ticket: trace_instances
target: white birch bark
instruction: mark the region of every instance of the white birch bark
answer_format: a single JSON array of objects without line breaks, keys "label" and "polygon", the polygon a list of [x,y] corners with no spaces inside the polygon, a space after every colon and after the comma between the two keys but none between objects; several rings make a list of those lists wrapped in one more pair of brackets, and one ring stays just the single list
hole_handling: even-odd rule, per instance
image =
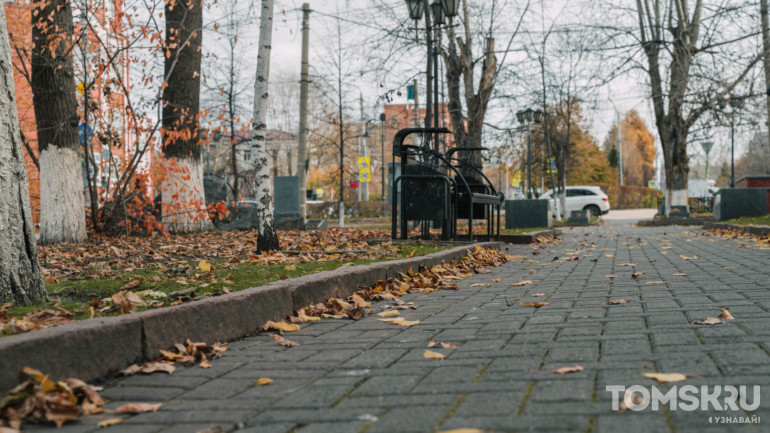
[{"label": "white birch bark", "polygon": [[72,148],[50,145],[41,151],[39,159],[41,176],[40,181],[41,185],[40,240],[41,245],[53,244],[61,242],[82,242],[86,240],[86,224],[83,179],[81,169],[81,154]]},{"label": "white birch bark", "polygon": [[0,2],[0,84],[0,157],[0,236],[3,246],[0,250],[0,303],[7,301],[18,303],[26,303],[46,296],[41,271],[38,263],[34,229],[31,214],[24,156],[22,149],[16,104],[12,62],[4,8],[4,2]]},{"label": "white birch bark", "polygon": [[208,217],[203,184],[203,169],[199,160],[187,158],[167,158],[166,174],[161,184],[162,189],[163,205],[162,220],[165,227],[169,231],[186,233],[208,231],[213,229],[213,225]]},{"label": "white birch bark", "polygon": [[258,222],[259,232],[257,250],[261,251],[278,250],[278,240],[275,231],[272,203],[272,189],[265,138],[266,128],[266,111],[268,96],[268,85],[272,32],[273,10],[273,0],[262,0],[261,7],[259,45],[256,74],[253,109],[252,134],[252,146],[254,157],[254,179],[257,207],[256,211]]}]

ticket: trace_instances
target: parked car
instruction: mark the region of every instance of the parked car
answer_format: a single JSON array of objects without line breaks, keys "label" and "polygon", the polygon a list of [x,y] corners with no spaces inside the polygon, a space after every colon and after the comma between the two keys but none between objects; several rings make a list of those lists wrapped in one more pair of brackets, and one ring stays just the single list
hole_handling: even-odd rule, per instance
[{"label": "parked car", "polygon": [[[566,186],[566,208],[564,213],[568,218],[572,211],[589,210],[593,216],[605,214],[609,212],[610,206],[607,195],[597,186]],[[549,199],[551,211],[554,212],[553,196],[553,191],[549,190],[538,198],[543,199]]]}]

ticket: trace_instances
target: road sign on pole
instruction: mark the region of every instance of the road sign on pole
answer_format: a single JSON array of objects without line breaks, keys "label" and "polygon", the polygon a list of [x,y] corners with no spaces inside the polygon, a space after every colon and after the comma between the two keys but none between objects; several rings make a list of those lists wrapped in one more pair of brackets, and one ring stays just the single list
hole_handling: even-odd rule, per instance
[{"label": "road sign on pole", "polygon": [[361,168],[359,171],[359,181],[363,183],[365,183],[370,182],[371,178],[371,174],[369,169],[367,168]]}]

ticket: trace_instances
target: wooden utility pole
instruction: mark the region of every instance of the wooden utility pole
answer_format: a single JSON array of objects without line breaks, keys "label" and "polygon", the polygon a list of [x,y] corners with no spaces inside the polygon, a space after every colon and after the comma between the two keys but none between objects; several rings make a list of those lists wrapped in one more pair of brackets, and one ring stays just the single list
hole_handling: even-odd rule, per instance
[{"label": "wooden utility pole", "polygon": [[300,110],[297,165],[297,171],[299,178],[300,213],[304,222],[306,218],[306,182],[308,165],[307,164],[307,114],[308,96],[309,74],[308,70],[309,64],[308,58],[309,44],[309,16],[311,11],[308,3],[304,3],[302,8],[303,10],[302,33],[302,52],[301,69],[300,92]]}]

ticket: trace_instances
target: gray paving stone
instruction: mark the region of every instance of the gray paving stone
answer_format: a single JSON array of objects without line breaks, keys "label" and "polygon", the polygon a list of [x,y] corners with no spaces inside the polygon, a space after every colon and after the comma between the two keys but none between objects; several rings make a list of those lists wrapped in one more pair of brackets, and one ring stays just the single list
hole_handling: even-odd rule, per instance
[{"label": "gray paving stone", "polygon": [[[107,408],[129,401],[165,401],[160,411],[126,418],[125,431],[193,432],[218,423],[247,433],[370,432],[421,432],[473,427],[493,431],[562,432],[667,431],[688,432],[763,431],[758,427],[708,424],[706,413],[612,411],[607,385],[660,385],[641,375],[647,371],[688,373],[687,385],[762,385],[762,401],[770,401],[770,253],[750,248],[737,248],[744,240],[702,236],[698,229],[675,227],[638,228],[605,226],[569,229],[558,244],[506,246],[510,252],[525,257],[459,282],[459,290],[405,295],[420,308],[403,314],[422,323],[407,329],[366,317],[360,320],[325,320],[309,324],[289,338],[301,345],[290,349],[278,346],[264,333],[231,343],[224,357],[213,362],[213,369],[181,368],[172,376],[138,376],[108,381],[104,395],[115,400]],[[444,360],[423,359],[429,337],[456,344],[458,349],[435,349],[448,357]],[[737,319],[715,326],[694,325],[693,321],[717,314],[726,305]],[[89,433],[96,430],[93,419],[66,426],[62,432]],[[537,372],[575,365],[585,367],[581,372],[562,375]],[[250,385],[259,377],[270,377],[276,382],[263,388]],[[539,308],[521,306],[519,302],[547,300],[552,304]],[[532,278],[534,285],[514,287],[510,283]],[[607,305],[612,299],[630,299],[630,305]],[[761,407],[758,413],[770,421],[770,410]],[[633,271],[646,272],[637,280],[629,278]],[[579,261],[563,261],[577,250]],[[679,255],[704,257],[686,262]],[[50,427],[32,427],[29,431],[50,431]],[[646,285],[647,281],[667,281],[660,285]],[[620,276],[612,281],[602,276],[611,274]],[[376,313],[386,303],[374,303]],[[633,261],[634,267],[618,266]],[[470,287],[477,282],[491,285]],[[545,292],[545,298],[530,295]]]}]

